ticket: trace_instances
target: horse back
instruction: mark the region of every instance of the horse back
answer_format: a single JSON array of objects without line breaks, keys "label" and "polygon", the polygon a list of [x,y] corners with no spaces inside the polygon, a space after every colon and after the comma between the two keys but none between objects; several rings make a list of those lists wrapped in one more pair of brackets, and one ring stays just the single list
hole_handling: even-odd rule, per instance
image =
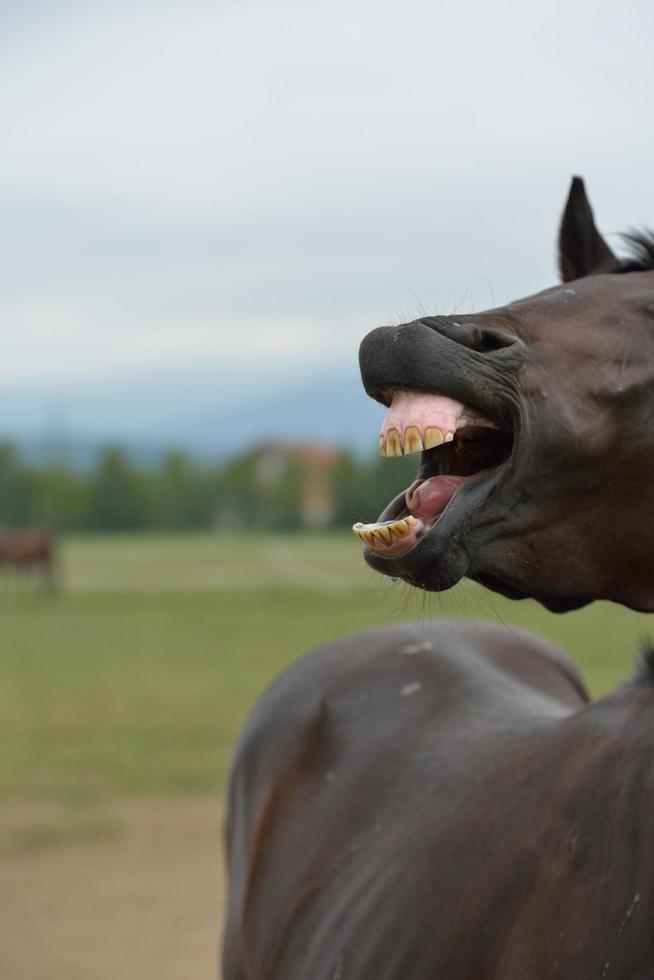
[{"label": "horse back", "polygon": [[[411,623],[367,631],[318,649],[292,666],[271,686],[254,709],[237,747],[230,780],[227,836],[230,888],[224,952],[224,980],[271,978],[330,980],[344,971],[360,980],[433,977],[428,945],[434,941],[433,916],[447,917],[447,896],[456,885],[457,863],[442,862],[438,852],[451,829],[452,846],[465,849],[476,829],[460,835],[461,813],[471,812],[468,802],[511,745],[528,743],[587,703],[588,696],[574,665],[554,646],[529,634],[480,622]],[[434,886],[434,863],[443,873],[437,890]]]}]

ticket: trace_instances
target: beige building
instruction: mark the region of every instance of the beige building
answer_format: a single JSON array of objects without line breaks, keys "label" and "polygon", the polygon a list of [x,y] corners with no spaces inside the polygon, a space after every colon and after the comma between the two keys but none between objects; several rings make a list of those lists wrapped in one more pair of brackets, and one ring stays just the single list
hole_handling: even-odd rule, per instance
[{"label": "beige building", "polygon": [[317,528],[326,526],[334,516],[334,502],[331,488],[330,473],[338,455],[333,451],[319,445],[308,444],[280,443],[267,445],[253,453],[257,476],[263,485],[272,486],[281,481],[289,463],[296,463],[301,472],[300,503],[302,524],[307,527]]}]

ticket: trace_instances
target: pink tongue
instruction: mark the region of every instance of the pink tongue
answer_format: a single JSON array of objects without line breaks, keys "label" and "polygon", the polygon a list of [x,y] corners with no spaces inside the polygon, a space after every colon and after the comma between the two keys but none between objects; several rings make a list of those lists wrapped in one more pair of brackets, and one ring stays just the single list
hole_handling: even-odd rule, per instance
[{"label": "pink tongue", "polygon": [[406,493],[406,504],[413,516],[426,521],[432,520],[441,514],[457,490],[469,477],[465,476],[437,476],[424,481],[414,483]]}]

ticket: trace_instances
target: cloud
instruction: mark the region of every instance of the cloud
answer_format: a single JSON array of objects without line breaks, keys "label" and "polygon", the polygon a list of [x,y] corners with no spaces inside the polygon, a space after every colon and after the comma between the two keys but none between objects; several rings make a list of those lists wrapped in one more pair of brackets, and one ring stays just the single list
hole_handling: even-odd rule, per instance
[{"label": "cloud", "polygon": [[5,235],[0,257],[7,281],[0,302],[5,332],[0,380],[76,376],[197,362],[244,374],[267,363],[283,382],[290,365],[313,367],[355,357],[357,340],[370,326],[435,306],[487,306],[552,282],[554,232],[570,172],[586,173],[602,227],[613,230],[652,219],[652,204],[645,199],[654,151],[652,128],[644,123],[641,94],[650,90],[652,7],[643,0],[619,7],[609,2],[436,4],[413,0],[404,4],[301,2],[118,2],[34,3],[5,18],[0,94],[5,146],[0,174],[6,193],[0,212]]}]

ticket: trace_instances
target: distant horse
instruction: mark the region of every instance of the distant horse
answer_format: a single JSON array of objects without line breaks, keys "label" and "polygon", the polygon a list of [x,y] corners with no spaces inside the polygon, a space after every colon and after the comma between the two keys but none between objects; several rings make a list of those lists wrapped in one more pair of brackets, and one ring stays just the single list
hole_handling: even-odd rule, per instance
[{"label": "distant horse", "polygon": [[55,583],[55,565],[56,549],[53,535],[44,529],[27,527],[0,532],[0,567],[13,569],[20,573],[37,572],[45,588],[51,590]]}]

